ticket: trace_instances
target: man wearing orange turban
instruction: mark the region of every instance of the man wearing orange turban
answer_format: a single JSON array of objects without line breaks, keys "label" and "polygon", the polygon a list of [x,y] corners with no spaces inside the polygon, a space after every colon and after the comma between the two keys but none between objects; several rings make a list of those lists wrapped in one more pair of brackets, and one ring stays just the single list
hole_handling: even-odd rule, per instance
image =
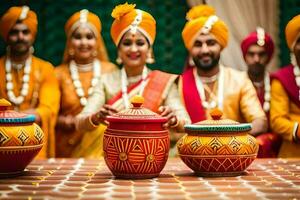
[{"label": "man wearing orange turban", "polygon": [[291,19],[288,23],[285,30],[286,40],[291,53],[291,64],[288,65],[279,70],[271,76],[272,80],[271,87],[271,108],[270,112],[271,122],[271,127],[274,132],[281,134],[284,140],[280,149],[279,156],[282,157],[300,157],[300,129],[299,125],[300,119],[300,68],[299,70],[300,62],[300,14]]},{"label": "man wearing orange turban", "polygon": [[22,7],[12,7],[3,15],[0,21],[0,32],[7,45],[7,51],[6,55],[0,58],[0,97],[7,99],[11,102],[16,110],[35,115],[36,119],[36,123],[40,124],[44,133],[44,144],[42,149],[38,155],[39,158],[53,157],[55,152],[54,126],[59,105],[59,93],[58,84],[54,74],[54,68],[50,63],[33,56],[33,47],[32,47],[37,31],[37,15],[26,6]]},{"label": "man wearing orange turban", "polygon": [[[256,31],[251,33],[244,38],[241,44],[241,48],[245,62],[247,66],[248,70],[248,75],[254,86],[261,105],[266,114],[269,120],[270,100],[270,76],[267,70],[267,65],[272,57],[274,50],[274,43],[270,35],[265,32],[263,28],[257,27]],[[270,129],[268,133],[264,133],[260,135],[256,138],[259,144],[259,148],[258,157],[277,157],[280,147],[282,140],[280,136],[274,133],[271,133]]]},{"label": "man wearing orange turban", "polygon": [[227,46],[228,40],[228,29],[225,23],[218,17],[215,14],[214,8],[207,5],[199,5],[191,9],[187,14],[187,22],[182,32],[183,41],[188,51],[191,59],[190,66],[182,75],[180,80],[179,87],[180,94],[186,108],[193,123],[207,119],[210,110],[217,107],[223,111],[224,118],[228,118],[240,122],[245,122],[252,123],[252,134],[257,135],[266,131],[267,129],[266,117],[261,107],[253,86],[246,73],[238,71],[228,67],[225,67],[219,63],[221,51]]}]

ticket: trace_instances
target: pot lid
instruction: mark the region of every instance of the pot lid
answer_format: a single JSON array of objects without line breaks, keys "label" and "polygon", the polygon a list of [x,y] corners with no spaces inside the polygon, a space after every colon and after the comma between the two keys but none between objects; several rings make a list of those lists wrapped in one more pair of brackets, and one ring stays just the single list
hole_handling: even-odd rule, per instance
[{"label": "pot lid", "polygon": [[143,107],[144,99],[143,97],[139,95],[135,95],[131,100],[132,107],[121,111],[111,116],[108,116],[107,119],[108,122],[156,122],[163,123],[167,121],[167,117],[162,117],[156,113],[148,109]]},{"label": "pot lid", "polygon": [[29,123],[33,123],[35,120],[35,116],[30,114],[20,113],[13,110],[11,110],[11,108],[12,104],[8,101],[3,98],[1,99],[0,100],[0,124],[10,124]]},{"label": "pot lid", "polygon": [[227,119],[222,119],[223,112],[220,109],[216,108],[210,112],[211,119],[206,120],[198,122],[194,124],[185,125],[185,130],[192,131],[211,132],[241,132],[250,131],[251,129],[251,124],[249,123],[240,123],[233,120]]}]

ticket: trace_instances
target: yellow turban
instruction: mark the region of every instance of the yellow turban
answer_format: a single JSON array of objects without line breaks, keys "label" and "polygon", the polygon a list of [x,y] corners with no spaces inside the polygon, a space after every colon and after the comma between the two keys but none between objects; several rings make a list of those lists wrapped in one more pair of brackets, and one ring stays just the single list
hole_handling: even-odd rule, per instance
[{"label": "yellow turban", "polygon": [[128,4],[127,3],[120,5],[116,6],[112,12],[111,16],[115,19],[114,21],[111,28],[111,36],[116,46],[118,46],[119,43],[123,35],[129,30],[137,30],[141,31],[146,38],[147,38],[151,45],[153,44],[155,39],[156,33],[156,22],[152,15],[144,11],[137,9],[135,9],[135,4]]},{"label": "yellow turban", "polygon": [[27,25],[27,26],[30,30],[33,36],[33,38],[35,38],[37,31],[37,25],[38,23],[36,14],[34,11],[30,10],[28,6],[24,6],[22,7],[11,7],[2,17],[0,21],[0,31],[2,36],[5,41],[7,41],[8,34],[13,26],[15,25],[18,20],[23,21],[21,22]]},{"label": "yellow turban", "polygon": [[103,39],[100,33],[102,28],[101,22],[98,16],[91,12],[85,9],[82,10],[73,14],[68,20],[65,25],[65,31],[67,38],[66,47],[64,53],[64,57],[63,62],[68,62],[70,59],[69,53],[70,45],[71,38],[73,33],[79,26],[83,25],[83,24],[88,26],[94,34],[96,38],[97,44],[97,53],[98,59],[102,60],[103,61],[108,61],[108,57],[106,49],[104,44]]},{"label": "yellow turban", "polygon": [[298,39],[300,35],[300,15],[298,15],[289,21],[285,29],[285,32],[287,44],[291,51],[293,52],[293,47],[294,49],[295,44]]},{"label": "yellow turban", "polygon": [[213,34],[220,45],[221,45],[222,49],[226,47],[228,42],[228,33],[229,35],[228,29],[225,23],[215,16],[215,9],[207,5],[200,5],[194,7],[187,13],[186,17],[188,21],[185,25],[185,26],[182,32],[182,36],[184,41],[184,43],[187,49],[191,49],[196,38],[200,33],[204,33],[205,34],[209,33]]}]

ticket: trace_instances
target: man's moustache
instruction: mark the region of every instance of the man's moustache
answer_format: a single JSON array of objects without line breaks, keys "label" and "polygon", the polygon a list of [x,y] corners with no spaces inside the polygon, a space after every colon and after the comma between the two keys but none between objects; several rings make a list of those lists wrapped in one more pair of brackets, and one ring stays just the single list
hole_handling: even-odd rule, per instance
[{"label": "man's moustache", "polygon": [[29,42],[22,41],[18,41],[14,43],[15,45],[20,44],[27,44]]}]

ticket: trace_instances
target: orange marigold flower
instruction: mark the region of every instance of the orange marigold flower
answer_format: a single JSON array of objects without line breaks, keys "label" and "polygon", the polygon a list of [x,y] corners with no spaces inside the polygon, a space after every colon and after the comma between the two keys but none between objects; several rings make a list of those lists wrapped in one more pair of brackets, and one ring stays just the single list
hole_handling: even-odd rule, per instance
[{"label": "orange marigold flower", "polygon": [[127,3],[116,6],[113,10],[111,14],[111,16],[117,20],[119,20],[121,17],[135,9],[136,4],[129,4],[126,2]]}]

